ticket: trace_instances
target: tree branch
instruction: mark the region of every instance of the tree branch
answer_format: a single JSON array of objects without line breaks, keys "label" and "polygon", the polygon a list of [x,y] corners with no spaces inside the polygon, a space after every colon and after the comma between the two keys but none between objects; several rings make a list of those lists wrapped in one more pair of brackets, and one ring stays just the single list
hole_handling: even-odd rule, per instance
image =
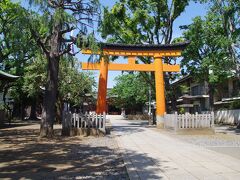
[{"label": "tree branch", "polygon": [[37,44],[40,46],[46,55],[49,55],[49,52],[45,46],[45,44],[44,44],[39,36],[40,35],[36,35],[38,34],[31,28],[33,27],[30,27],[30,31]]},{"label": "tree branch", "polygon": [[71,49],[71,47],[73,44],[74,43],[69,43],[71,44],[68,44],[66,48],[58,53],[57,57],[63,56],[65,54],[70,53]]},{"label": "tree branch", "polygon": [[57,8],[59,6],[56,1],[52,0],[48,0],[48,2],[49,6],[53,8]]},{"label": "tree branch", "polygon": [[66,33],[70,32],[76,29],[76,28],[72,26],[73,27],[69,27],[68,23],[67,25],[67,29],[61,31],[60,34],[62,35]]}]

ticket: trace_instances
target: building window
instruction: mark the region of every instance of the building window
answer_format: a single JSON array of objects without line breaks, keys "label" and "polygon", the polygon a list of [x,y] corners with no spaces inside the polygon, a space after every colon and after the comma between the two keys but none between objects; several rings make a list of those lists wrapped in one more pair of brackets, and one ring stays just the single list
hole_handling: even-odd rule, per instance
[{"label": "building window", "polygon": [[238,79],[237,80],[233,80],[233,89],[232,96],[235,97],[233,96],[237,97],[235,96],[240,96],[240,91],[239,93],[240,89],[240,83]]},{"label": "building window", "polygon": [[204,95],[204,86],[202,85],[198,85],[191,87],[191,95],[193,96],[200,95]]}]

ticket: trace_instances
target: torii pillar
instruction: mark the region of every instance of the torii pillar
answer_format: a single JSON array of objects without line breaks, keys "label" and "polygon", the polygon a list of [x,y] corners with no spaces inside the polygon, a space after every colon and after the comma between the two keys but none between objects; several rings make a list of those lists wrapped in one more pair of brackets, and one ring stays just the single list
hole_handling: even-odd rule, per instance
[{"label": "torii pillar", "polygon": [[108,63],[103,56],[100,62],[100,70],[99,81],[98,92],[97,103],[96,112],[97,114],[101,114],[105,112],[106,113],[107,106],[106,102],[107,92],[107,87],[108,71]]},{"label": "torii pillar", "polygon": [[155,75],[155,79],[156,97],[156,119],[158,123],[157,124],[158,128],[163,128],[164,126],[164,122],[163,118],[165,111],[166,113],[165,96],[164,79],[163,68],[162,57],[158,56],[154,57]]}]

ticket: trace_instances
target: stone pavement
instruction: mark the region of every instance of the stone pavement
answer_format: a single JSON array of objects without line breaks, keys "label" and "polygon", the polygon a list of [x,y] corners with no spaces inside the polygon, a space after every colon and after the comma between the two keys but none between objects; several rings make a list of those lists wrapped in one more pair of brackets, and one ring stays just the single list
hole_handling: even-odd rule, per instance
[{"label": "stone pavement", "polygon": [[224,179],[240,179],[240,160],[227,155],[222,154],[191,144],[175,139],[159,132],[153,130],[141,121],[127,121],[121,118],[121,116],[109,116],[113,127],[113,132],[117,140],[129,174],[130,179],[204,179],[215,179],[219,180]]}]

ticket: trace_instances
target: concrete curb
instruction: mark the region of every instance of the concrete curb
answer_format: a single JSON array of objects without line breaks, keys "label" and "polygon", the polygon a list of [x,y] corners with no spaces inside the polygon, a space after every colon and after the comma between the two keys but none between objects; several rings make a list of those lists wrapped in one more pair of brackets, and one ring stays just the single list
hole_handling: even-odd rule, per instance
[{"label": "concrete curb", "polygon": [[137,172],[137,171],[130,159],[131,158],[127,158],[125,155],[126,155],[126,152],[121,148],[119,139],[116,137],[115,137],[118,147],[120,155],[123,161],[125,166],[130,180],[139,180],[141,179]]}]

